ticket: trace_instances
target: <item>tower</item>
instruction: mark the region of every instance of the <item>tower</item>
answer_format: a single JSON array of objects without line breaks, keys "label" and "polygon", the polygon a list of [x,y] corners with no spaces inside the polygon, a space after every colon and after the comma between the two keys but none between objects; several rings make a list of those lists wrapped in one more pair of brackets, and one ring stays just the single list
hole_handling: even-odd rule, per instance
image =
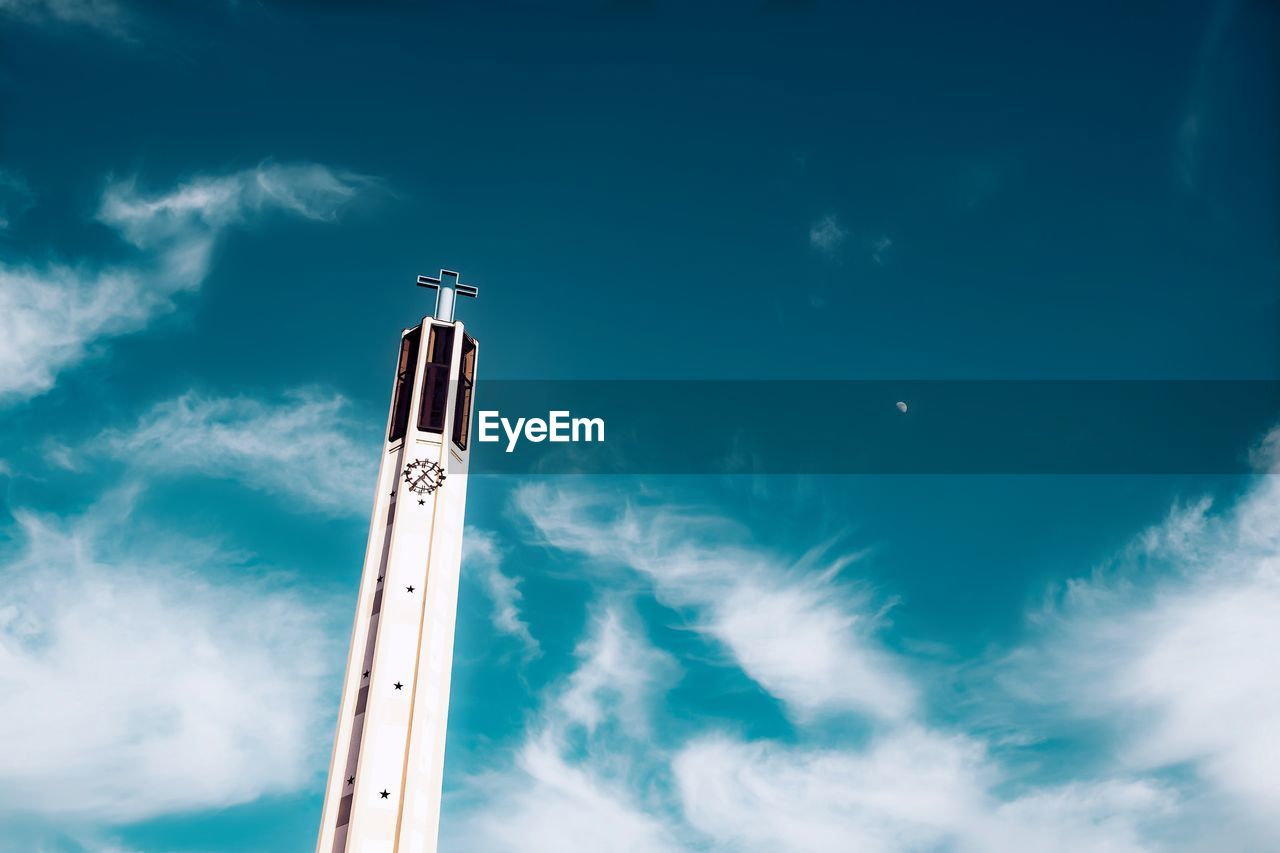
[{"label": "tower", "polygon": [[438,290],[435,313],[402,334],[351,642],[316,853],[423,853],[436,850],[467,480],[471,413],[478,345],[454,319],[455,295],[476,297],[477,289],[459,282],[458,274],[443,269],[438,277],[419,276],[417,284]]}]

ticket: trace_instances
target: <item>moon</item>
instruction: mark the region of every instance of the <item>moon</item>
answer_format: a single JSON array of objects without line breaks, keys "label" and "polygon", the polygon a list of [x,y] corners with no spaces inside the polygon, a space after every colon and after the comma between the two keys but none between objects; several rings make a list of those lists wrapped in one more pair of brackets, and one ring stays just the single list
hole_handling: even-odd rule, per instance
[{"label": "moon", "polygon": [[908,405],[902,401],[898,401],[896,404],[896,408],[902,413],[906,413],[908,410]]}]

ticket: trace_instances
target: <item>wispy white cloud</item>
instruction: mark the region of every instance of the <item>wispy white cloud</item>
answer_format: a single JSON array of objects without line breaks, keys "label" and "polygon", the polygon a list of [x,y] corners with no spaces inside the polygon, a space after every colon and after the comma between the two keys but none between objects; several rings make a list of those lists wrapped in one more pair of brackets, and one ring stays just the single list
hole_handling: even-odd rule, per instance
[{"label": "wispy white cloud", "polygon": [[64,522],[25,512],[17,513],[17,549],[0,567],[4,591],[0,607],[0,812],[55,820],[59,826],[118,824],[170,813],[245,803],[265,794],[290,792],[312,782],[324,756],[330,667],[338,652],[328,628],[332,607],[279,582],[245,577],[244,558],[211,545],[140,527],[131,515],[131,495],[113,492],[83,517]]},{"label": "wispy white cloud", "polygon": [[871,240],[871,256],[874,263],[879,266],[883,266],[887,263],[893,244],[893,240],[888,236],[883,234]]},{"label": "wispy white cloud", "polygon": [[329,221],[368,183],[367,179],[313,164],[269,164],[223,176],[193,178],[168,192],[152,195],[140,193],[134,181],[112,182],[104,191],[97,217],[138,250],[133,263],[97,268],[92,263],[0,263],[0,402],[31,397],[52,389],[59,373],[92,355],[98,342],[143,329],[153,318],[173,310],[175,297],[198,289],[208,274],[215,244],[225,230],[272,209],[313,220]]},{"label": "wispy white cloud", "polygon": [[107,430],[91,442],[92,448],[124,460],[136,468],[164,474],[192,474],[233,479],[249,487],[302,502],[305,507],[339,515],[366,513],[371,501],[376,458],[358,438],[360,430],[350,415],[348,402],[341,395],[306,389],[291,391],[278,400],[207,396],[192,391],[152,407],[130,430]]},{"label": "wispy white cloud", "polygon": [[[1126,767],[1148,771],[1189,765],[1214,792],[1243,808],[1245,818],[1274,843],[1280,843],[1280,781],[1272,757],[1280,753],[1280,659],[1280,619],[1280,477],[1264,474],[1231,506],[1215,512],[1210,501],[1201,500],[1175,510],[1164,523],[1142,534],[1114,563],[1067,584],[1049,608],[1036,615],[1037,638],[1011,657],[1004,680],[1016,694],[1051,704],[1111,729],[1120,744],[1117,759]],[[1275,448],[1277,432],[1263,444]]]},{"label": "wispy white cloud", "polygon": [[163,194],[149,195],[139,192],[135,180],[114,182],[105,189],[98,214],[100,220],[118,230],[127,240],[140,248],[166,247],[175,242],[186,243],[197,237],[211,238],[228,226],[245,222],[249,217],[270,210],[279,210],[315,221],[336,221],[339,211],[371,183],[369,178],[347,172],[337,172],[318,164],[288,164],[266,163],[255,168],[220,176],[198,176]]},{"label": "wispy white cloud", "polygon": [[673,763],[686,818],[720,850],[791,852],[857,850],[866,853],[942,849],[994,853],[1001,851],[1140,851],[1150,849],[1143,840],[1143,825],[1168,813],[1173,803],[1170,794],[1147,782],[1115,780],[1042,789],[1003,802],[991,792],[1002,776],[978,740],[908,726],[876,739],[861,749],[819,749],[768,742],[746,742],[717,734],[687,744]]},{"label": "wispy white cloud", "polygon": [[41,446],[43,460],[51,467],[67,471],[75,472],[84,470],[84,461],[76,452],[74,448],[53,438],[48,438]]},{"label": "wispy white cloud", "polygon": [[8,229],[34,202],[34,195],[31,191],[26,181],[21,175],[5,169],[0,169],[0,230]]},{"label": "wispy white cloud", "polygon": [[[1201,193],[1204,176],[1205,137],[1212,127],[1219,91],[1231,91],[1223,82],[1222,58],[1240,50],[1240,45],[1232,45],[1232,35],[1248,31],[1249,27],[1239,19],[1249,14],[1266,13],[1238,0],[1219,0],[1209,7],[1208,16],[1199,31],[1201,38],[1184,115],[1174,134],[1174,164],[1177,176],[1184,189],[1193,194]],[[1262,27],[1268,24],[1260,18],[1254,18]]]},{"label": "wispy white cloud", "polygon": [[593,633],[576,649],[580,664],[568,679],[555,704],[566,724],[579,726],[589,735],[593,734],[608,717],[618,720],[627,734],[637,738],[647,733],[649,714],[648,704],[672,678],[675,665],[670,655],[653,647],[627,622],[619,608],[609,608],[596,616],[593,623]]},{"label": "wispy white cloud", "polygon": [[834,256],[848,236],[846,229],[842,227],[834,214],[827,214],[810,225],[808,234],[810,246],[829,256]]},{"label": "wispy white cloud", "polygon": [[[669,827],[622,783],[603,776],[588,764],[567,759],[563,747],[544,737],[524,742],[512,770],[483,779],[485,807],[452,810],[442,830],[447,841],[441,849],[487,853],[518,851],[533,853],[608,850],[624,853],[668,853],[683,849],[675,840]],[[465,796],[476,797],[475,789]]]},{"label": "wispy white cloud", "polygon": [[442,849],[496,853],[519,850],[552,853],[570,850],[614,850],[629,853],[662,853],[684,849],[676,840],[675,832],[651,797],[633,790],[630,750],[619,749],[619,736],[634,736],[647,729],[646,718],[656,697],[675,672],[671,657],[651,646],[638,631],[634,618],[617,606],[602,608],[592,619],[587,638],[577,647],[578,667],[564,682],[551,687],[509,764],[491,772],[472,775],[463,791],[451,797],[442,830],[445,840]]},{"label": "wispy white cloud", "polygon": [[825,566],[815,566],[817,552],[795,566],[738,542],[740,531],[726,529],[724,522],[684,508],[627,506],[615,496],[536,484],[520,488],[514,502],[548,544],[612,566],[627,566],[652,582],[657,597],[672,607],[697,609],[698,629],[723,644],[743,671],[783,702],[798,719],[832,711],[855,711],[886,720],[905,718],[916,709],[916,692],[897,662],[876,637],[884,619],[867,594],[833,579],[851,557],[833,559]]},{"label": "wispy white cloud", "polygon": [[[644,642],[635,623],[603,610],[578,649],[579,667],[548,693],[509,769],[485,778],[483,803],[516,802],[519,822],[498,828],[497,807],[467,811],[467,833],[481,815],[498,829],[475,849],[580,849],[601,845],[603,828],[575,823],[588,810],[611,815],[629,829],[615,849],[703,849],[711,851],[890,851],[941,849],[978,853],[1240,849],[1269,849],[1280,838],[1274,818],[1280,797],[1268,758],[1276,752],[1274,720],[1280,716],[1280,671],[1270,650],[1280,645],[1274,617],[1280,605],[1280,477],[1262,476],[1231,508],[1216,514],[1207,499],[1176,510],[1165,523],[1142,533],[1114,565],[1070,584],[1052,608],[1037,614],[1034,637],[1000,666],[1025,699],[1058,703],[1073,726],[1090,719],[1112,730],[1111,751],[1090,751],[1085,761],[1056,769],[1037,745],[1059,722],[1017,701],[1008,708],[1029,737],[995,741],[958,722],[939,726],[918,704],[925,691],[904,659],[886,654],[864,630],[877,624],[864,596],[833,580],[842,562],[822,568],[814,555],[800,561],[805,571],[740,544],[741,530],[687,506],[619,505],[610,495],[533,485],[516,492],[515,504],[547,545],[585,557],[602,586],[615,585],[607,570],[623,567],[648,581],[657,596],[728,647],[743,670],[797,711],[794,739],[757,741],[712,727],[673,747],[649,717],[669,677],[670,659]],[[845,709],[867,714],[871,725],[860,737],[833,737],[830,726],[811,727],[817,710]],[[886,710],[857,697],[879,678],[907,697]],[[780,676],[746,637],[748,625],[799,672]],[[1255,456],[1264,470],[1277,470],[1279,431],[1262,442]],[[822,689],[820,680],[841,685],[849,659],[859,691]],[[991,701],[1008,702],[985,682]]]},{"label": "wispy white cloud", "polygon": [[492,623],[497,630],[520,641],[523,646],[526,657],[532,658],[540,654],[540,647],[521,615],[522,595],[520,589],[521,579],[504,573],[501,569],[501,550],[494,534],[468,527],[464,538],[463,555],[464,574],[476,574],[489,595],[492,605]]},{"label": "wispy white cloud", "polygon": [[[820,567],[813,554],[801,561],[804,571],[732,542],[735,529],[685,507],[616,509],[602,496],[533,486],[516,493],[516,503],[549,545],[599,561],[593,570],[619,565],[638,571],[672,607],[695,609],[694,623],[731,647],[742,668],[772,693],[801,707],[795,741],[750,740],[712,728],[675,747],[664,745],[650,716],[676,664],[648,643],[626,611],[600,610],[578,650],[579,667],[547,693],[509,769],[474,779],[470,803],[454,828],[463,849],[703,849],[711,851],[892,851],[941,848],[978,853],[1033,850],[1065,853],[1082,849],[1130,853],[1158,849],[1183,804],[1180,791],[1147,777],[1140,768],[1112,768],[1043,784],[1028,784],[981,737],[924,723],[912,698],[918,693],[902,665],[854,627],[860,617],[875,622],[862,597],[832,580],[842,562]],[[820,744],[809,737],[814,708],[840,708],[869,714],[873,724],[867,736],[831,743],[829,727]],[[799,674],[783,678],[768,664],[759,666],[756,642],[769,643]],[[886,710],[862,698],[864,689],[884,683],[905,697]],[[607,815],[625,829],[616,840],[586,815]],[[858,691],[821,687],[821,681],[844,685],[848,660]],[[872,654],[874,677],[859,656]],[[749,625],[760,639],[747,639]]]},{"label": "wispy white cloud", "polygon": [[[689,507],[622,506],[603,494],[528,485],[514,496],[516,505],[548,545],[589,558],[593,572],[624,566],[648,580],[658,598],[678,610],[692,610],[694,626],[725,643],[742,669],[797,713],[799,743],[748,740],[717,732],[696,736],[669,757],[681,815],[664,800],[635,800],[675,838],[699,837],[699,848],[740,851],[953,849],[961,851],[1198,849],[1210,840],[1198,827],[1218,826],[1220,838],[1248,848],[1271,843],[1277,790],[1266,758],[1275,747],[1273,720],[1280,715],[1280,669],[1262,650],[1280,646],[1272,615],[1280,606],[1276,581],[1280,551],[1280,478],[1266,476],[1226,517],[1212,518],[1207,501],[1196,504],[1142,535],[1126,558],[1165,561],[1147,576],[1099,577],[1070,584],[1066,604],[1040,616],[1042,634],[1012,658],[1007,675],[1024,679],[1023,690],[1069,705],[1071,716],[1121,721],[1118,752],[1098,754],[1078,769],[1027,781],[1024,765],[1039,759],[1002,740],[998,756],[985,736],[926,723],[908,661],[886,653],[873,639],[876,617],[863,596],[831,580],[841,565],[803,571],[734,542],[740,531]],[[865,740],[813,746],[805,734],[815,713],[835,708],[868,714],[874,724]],[[625,734],[613,755],[658,757],[643,735]],[[633,797],[650,790],[664,774],[651,766],[630,784]],[[884,707],[862,698],[884,683],[900,700]],[[1211,782],[1208,789],[1168,771],[1189,764]],[[593,772],[597,760],[564,752],[560,759],[582,772]],[[1033,744],[1045,717],[1031,710],[1023,720]],[[611,717],[588,707],[577,724]],[[1277,433],[1263,444],[1262,457],[1280,447]],[[1195,567],[1168,574],[1170,560]]]},{"label": "wispy white cloud", "polygon": [[109,0],[0,0],[0,11],[29,22],[40,24],[65,24],[85,26],[121,37],[128,37],[128,19],[119,3]]},{"label": "wispy white cloud", "polygon": [[152,287],[138,270],[120,269],[101,272],[55,264],[39,268],[15,266],[0,262],[0,402],[34,396],[52,388],[59,372],[87,357],[94,342],[141,329],[153,315],[170,310],[173,290]]}]

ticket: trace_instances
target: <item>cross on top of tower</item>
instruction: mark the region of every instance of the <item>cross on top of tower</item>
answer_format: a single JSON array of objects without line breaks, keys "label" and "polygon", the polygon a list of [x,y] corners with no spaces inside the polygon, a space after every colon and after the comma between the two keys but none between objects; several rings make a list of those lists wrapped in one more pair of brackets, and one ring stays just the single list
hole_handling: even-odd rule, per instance
[{"label": "cross on top of tower", "polygon": [[454,322],[454,310],[455,294],[474,298],[478,297],[478,287],[461,283],[459,273],[442,269],[437,277],[422,275],[417,276],[417,285],[437,290],[437,299],[434,317],[439,320],[447,322]]}]

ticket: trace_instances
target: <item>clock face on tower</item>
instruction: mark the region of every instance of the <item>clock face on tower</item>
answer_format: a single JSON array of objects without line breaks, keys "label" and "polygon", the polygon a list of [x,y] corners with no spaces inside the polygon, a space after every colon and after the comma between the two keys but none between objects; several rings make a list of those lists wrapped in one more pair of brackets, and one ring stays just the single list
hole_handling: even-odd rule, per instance
[{"label": "clock face on tower", "polygon": [[403,473],[405,483],[410,491],[420,495],[429,495],[442,485],[447,477],[443,469],[437,462],[425,460],[416,460],[407,464]]}]

